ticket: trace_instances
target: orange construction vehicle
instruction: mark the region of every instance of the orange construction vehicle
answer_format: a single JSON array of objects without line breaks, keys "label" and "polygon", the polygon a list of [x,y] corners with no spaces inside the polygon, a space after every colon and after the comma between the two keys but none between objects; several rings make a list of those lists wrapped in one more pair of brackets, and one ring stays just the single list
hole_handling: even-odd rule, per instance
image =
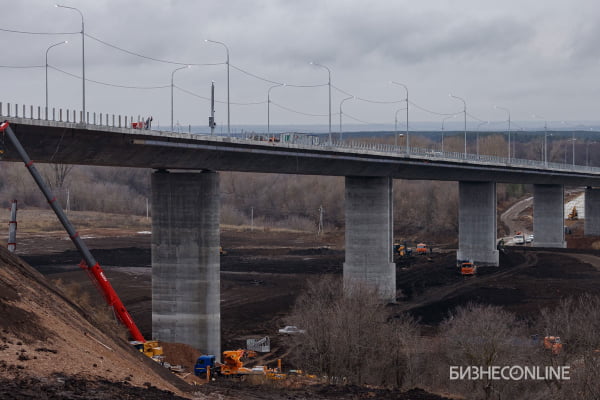
[{"label": "orange construction vehicle", "polygon": [[426,255],[428,251],[428,248],[426,244],[424,243],[418,243],[416,249],[417,254],[420,255]]},{"label": "orange construction vehicle", "polygon": [[563,345],[559,336],[545,336],[544,339],[543,344],[545,349],[551,350],[552,354],[557,355],[562,351],[562,347]]},{"label": "orange construction vehicle", "polygon": [[242,349],[238,350],[224,351],[223,354],[223,362],[220,368],[220,374],[225,375],[234,375],[249,374],[256,373],[250,368],[244,367],[244,362],[249,358],[257,357],[257,353],[253,351]]},{"label": "orange construction vehicle", "polygon": [[476,274],[477,270],[477,266],[473,261],[463,260],[459,260],[457,263],[458,268],[461,275],[466,276],[472,276]]},{"label": "orange construction vehicle", "polygon": [[220,375],[232,377],[242,377],[248,375],[261,375],[270,379],[279,380],[284,379],[288,376],[282,372],[281,362],[280,358],[276,368],[268,368],[265,366],[257,366],[250,368],[244,366],[244,362],[251,358],[257,357],[257,353],[253,351],[243,349],[223,351],[223,363],[216,362],[216,357],[213,355],[203,355],[198,358],[194,368],[194,373],[196,376],[210,378],[210,374]]}]

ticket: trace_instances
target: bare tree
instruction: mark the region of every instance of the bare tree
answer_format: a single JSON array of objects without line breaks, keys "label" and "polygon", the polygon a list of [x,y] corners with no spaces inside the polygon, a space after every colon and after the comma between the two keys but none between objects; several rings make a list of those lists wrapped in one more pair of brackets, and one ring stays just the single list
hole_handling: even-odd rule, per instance
[{"label": "bare tree", "polygon": [[562,349],[559,355],[554,355],[550,352],[543,352],[541,358],[543,362],[558,365],[571,365],[571,379],[563,384],[555,383],[551,388],[562,398],[595,399],[600,398],[600,350],[600,295],[584,294],[576,298],[569,298],[561,300],[557,307],[552,309],[548,308],[541,311],[537,328],[541,336],[551,335],[561,337]]},{"label": "bare tree", "polygon": [[376,289],[365,285],[355,285],[346,296],[342,294],[340,280],[331,278],[317,281],[310,284],[304,294],[299,297],[294,309],[287,322],[306,330],[305,334],[290,337],[296,363],[306,369],[329,377],[332,382],[343,381],[356,384],[370,384],[400,386],[406,381],[414,381],[412,374],[417,352],[414,344],[418,342],[419,331],[416,323],[408,317],[402,317],[390,320],[385,305],[378,300]]},{"label": "bare tree", "polygon": [[[515,316],[503,310],[500,307],[470,303],[465,306],[457,308],[440,326],[444,341],[445,352],[449,365],[467,367],[471,366],[487,368],[506,365],[519,365],[523,360],[520,356],[526,353],[533,345],[521,344],[515,339],[526,337],[523,325],[516,320]],[[474,390],[486,399],[497,398],[504,398],[516,385],[512,382],[495,380],[487,376],[480,379],[464,382],[458,382],[457,386],[467,393]]]}]

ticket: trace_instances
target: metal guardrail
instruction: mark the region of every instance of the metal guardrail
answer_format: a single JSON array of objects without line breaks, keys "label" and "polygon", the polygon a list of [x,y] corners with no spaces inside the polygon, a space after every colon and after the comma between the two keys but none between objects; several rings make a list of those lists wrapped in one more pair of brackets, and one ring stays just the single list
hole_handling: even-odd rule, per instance
[{"label": "metal guardrail", "polygon": [[[353,140],[341,141],[337,140],[324,142],[311,140],[310,142],[268,142],[269,145],[289,147],[290,144],[298,144],[300,148],[333,151],[337,150],[366,151],[380,153],[386,155],[394,155],[414,159],[433,159],[441,161],[462,162],[489,166],[512,167],[526,167],[538,170],[600,174],[600,167],[595,167],[562,163],[545,162],[540,160],[520,159],[460,152],[437,151],[429,149],[414,147],[398,146],[389,144],[367,143]],[[56,122],[76,123],[102,127],[133,129],[141,129],[144,125],[144,120],[139,114],[135,120],[133,116],[124,116],[105,113],[86,113],[85,120],[82,111],[60,109],[20,105],[0,102],[0,118],[26,118],[29,111],[29,119]],[[212,136],[227,137],[231,142],[248,143],[253,137],[235,138],[228,134]]]}]

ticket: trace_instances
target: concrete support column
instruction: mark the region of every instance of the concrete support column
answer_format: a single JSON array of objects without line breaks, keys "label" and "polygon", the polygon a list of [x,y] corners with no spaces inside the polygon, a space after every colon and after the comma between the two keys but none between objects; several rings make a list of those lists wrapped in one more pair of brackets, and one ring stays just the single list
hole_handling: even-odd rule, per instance
[{"label": "concrete support column", "polygon": [[566,243],[564,237],[564,190],[563,185],[534,185],[534,208],[533,213],[534,245],[537,247],[543,247],[566,248]]},{"label": "concrete support column", "polygon": [[204,353],[213,354],[219,358],[221,351],[220,334],[220,270],[219,247],[220,243],[219,228],[219,178],[216,172],[188,173],[171,173],[159,171],[152,175],[152,327],[154,339],[188,344]]},{"label": "concrete support column", "polygon": [[466,182],[460,181],[459,186],[459,248],[457,254],[457,260],[471,260],[477,264],[499,266],[499,253],[496,247],[497,224],[496,213],[497,206],[496,197],[496,182]]},{"label": "concrete support column", "polygon": [[585,236],[600,236],[600,189],[595,189],[591,187],[587,187],[585,193],[585,200],[584,205],[585,211],[584,228],[584,232]]},{"label": "concrete support column", "polygon": [[343,268],[344,291],[351,289],[353,283],[364,283],[376,287],[382,299],[389,301],[395,301],[396,295],[396,275],[392,252],[393,240],[393,180],[389,177],[345,177],[345,262]]}]

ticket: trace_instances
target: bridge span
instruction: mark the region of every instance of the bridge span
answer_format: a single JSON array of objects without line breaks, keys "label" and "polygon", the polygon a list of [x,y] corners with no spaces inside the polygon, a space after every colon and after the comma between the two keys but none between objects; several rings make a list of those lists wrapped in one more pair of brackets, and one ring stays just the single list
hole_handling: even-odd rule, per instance
[{"label": "bridge span", "polygon": [[[48,120],[35,115],[32,107],[27,119],[25,107],[20,117],[3,110],[0,102],[0,117],[7,120],[31,158],[39,162],[107,166],[151,168],[157,171],[152,175],[152,257],[153,337],[160,340],[187,343],[205,352],[220,354],[219,171],[230,171],[345,176],[345,202],[346,232],[343,276],[345,288],[357,281],[372,284],[377,287],[382,299],[392,301],[396,298],[396,281],[392,250],[393,238],[393,179],[412,179],[457,181],[459,186],[459,240],[458,259],[470,259],[480,264],[499,265],[499,256],[496,247],[496,183],[526,183],[534,185],[534,233],[537,247],[565,247],[564,228],[564,185],[586,186],[586,235],[600,235],[600,188],[600,168],[447,152],[432,152],[424,149],[353,142],[314,143],[268,142],[236,137],[200,135],[128,128],[128,119],[102,117],[86,118],[86,123]],[[7,145],[4,161],[20,161],[13,148]]]}]

